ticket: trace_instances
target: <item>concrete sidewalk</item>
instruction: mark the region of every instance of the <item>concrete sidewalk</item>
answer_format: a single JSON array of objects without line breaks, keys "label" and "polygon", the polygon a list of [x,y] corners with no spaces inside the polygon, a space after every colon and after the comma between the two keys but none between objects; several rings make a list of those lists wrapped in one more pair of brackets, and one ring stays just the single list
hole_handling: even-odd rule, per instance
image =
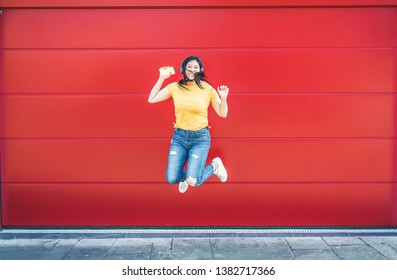
[{"label": "concrete sidewalk", "polygon": [[151,231],[121,230],[65,230],[0,230],[0,260],[169,260],[389,260],[397,260],[397,229],[375,230],[244,230],[219,231],[191,230]]}]

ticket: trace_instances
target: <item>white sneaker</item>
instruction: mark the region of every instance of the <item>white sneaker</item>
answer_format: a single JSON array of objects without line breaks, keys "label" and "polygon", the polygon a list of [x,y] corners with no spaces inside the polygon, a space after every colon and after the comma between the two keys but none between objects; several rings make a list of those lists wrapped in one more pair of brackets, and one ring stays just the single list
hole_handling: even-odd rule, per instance
[{"label": "white sneaker", "polygon": [[182,193],[186,192],[189,186],[186,180],[184,181],[179,183],[179,192]]},{"label": "white sneaker", "polygon": [[216,175],[217,175],[221,182],[226,182],[227,180],[228,175],[226,170],[223,164],[221,159],[218,157],[215,158],[211,161],[216,164],[217,168],[216,167],[216,172],[213,173]]}]

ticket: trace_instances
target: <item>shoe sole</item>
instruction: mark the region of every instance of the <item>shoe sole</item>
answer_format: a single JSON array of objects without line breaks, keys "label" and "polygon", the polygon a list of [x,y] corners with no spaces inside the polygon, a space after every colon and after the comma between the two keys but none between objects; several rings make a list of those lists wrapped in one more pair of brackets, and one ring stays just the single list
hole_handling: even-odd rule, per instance
[{"label": "shoe sole", "polygon": [[180,193],[185,193],[187,191],[188,187],[188,185],[184,190],[180,187],[180,185],[178,189]]},{"label": "shoe sole", "polygon": [[[223,163],[221,159],[218,157],[214,159],[218,164],[218,174],[221,173],[225,173],[226,174],[226,178],[223,179],[218,175],[218,179],[219,178],[221,182],[226,182],[227,180],[228,174],[226,168],[225,168]],[[225,172],[220,172],[220,170],[224,171]]]}]

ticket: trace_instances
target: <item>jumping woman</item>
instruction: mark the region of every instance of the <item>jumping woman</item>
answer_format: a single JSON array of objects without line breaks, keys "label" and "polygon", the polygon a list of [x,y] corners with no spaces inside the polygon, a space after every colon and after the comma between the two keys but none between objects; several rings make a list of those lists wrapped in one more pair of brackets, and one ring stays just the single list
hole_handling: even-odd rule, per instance
[{"label": "jumping woman", "polygon": [[[174,131],[170,147],[168,158],[168,164],[166,172],[166,179],[171,184],[179,184],[179,190],[182,194],[190,187],[198,186],[205,182],[211,175],[217,175],[221,182],[226,182],[227,178],[227,172],[220,157],[215,157],[209,165],[205,166],[210,146],[211,140],[208,123],[208,108],[210,104],[217,114],[222,118],[226,118],[228,113],[228,107],[227,100],[229,89],[226,85],[221,85],[215,90],[205,77],[203,64],[200,58],[196,56],[188,56],[182,63],[180,71],[184,78],[177,82],[171,83],[162,88],[164,81],[172,75],[173,68],[168,66],[160,68],[160,74],[158,80],[152,89],[148,98],[148,103],[158,103],[173,97],[175,109],[175,116]],[[187,160],[187,167],[185,171],[183,170],[186,162]]]}]

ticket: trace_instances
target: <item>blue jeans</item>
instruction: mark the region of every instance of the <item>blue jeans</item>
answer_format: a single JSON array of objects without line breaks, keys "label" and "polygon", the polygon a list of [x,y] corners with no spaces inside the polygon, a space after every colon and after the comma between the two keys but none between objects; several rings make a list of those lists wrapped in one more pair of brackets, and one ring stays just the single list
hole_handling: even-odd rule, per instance
[{"label": "blue jeans", "polygon": [[[190,186],[199,186],[215,173],[212,164],[205,166],[210,146],[210,134],[208,128],[204,128],[197,131],[189,131],[177,128],[174,131],[170,147],[166,177],[167,181],[171,184],[175,184],[187,180]],[[183,171],[186,161],[188,162],[187,167],[185,172]]]}]

